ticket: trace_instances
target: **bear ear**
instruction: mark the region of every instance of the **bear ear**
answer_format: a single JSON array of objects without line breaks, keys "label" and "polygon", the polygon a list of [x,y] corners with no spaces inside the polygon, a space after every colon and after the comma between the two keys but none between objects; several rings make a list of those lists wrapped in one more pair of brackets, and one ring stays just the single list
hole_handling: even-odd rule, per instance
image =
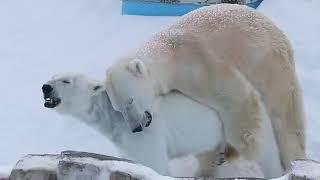
[{"label": "bear ear", "polygon": [[128,66],[128,70],[132,73],[136,75],[143,75],[147,74],[148,70],[147,72],[147,68],[144,63],[144,62],[139,59],[133,59],[133,60],[129,62]]}]

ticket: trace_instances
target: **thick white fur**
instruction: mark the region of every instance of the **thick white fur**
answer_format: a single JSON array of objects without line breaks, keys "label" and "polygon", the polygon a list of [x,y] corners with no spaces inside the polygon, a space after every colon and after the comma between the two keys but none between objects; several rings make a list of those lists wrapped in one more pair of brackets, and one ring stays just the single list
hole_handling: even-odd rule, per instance
[{"label": "thick white fur", "polygon": [[[223,123],[226,142],[235,147],[244,158],[248,160],[261,158],[263,150],[264,138],[263,112],[266,111],[271,120],[280,152],[280,157],[284,167],[288,166],[289,162],[297,158],[305,158],[305,145],[304,112],[301,93],[296,75],[293,58],[293,53],[290,43],[284,34],[267,18],[253,9],[239,5],[222,4],[213,6],[201,8],[184,16],[173,25],[157,34],[136,52],[118,61],[107,70],[106,87],[114,108],[120,111],[136,123],[145,124],[142,113],[146,110],[157,112],[153,107],[156,98],[172,91],[178,91],[190,98],[217,111]],[[135,106],[133,111],[126,111],[128,99],[133,99]]]},{"label": "thick white fur", "polygon": [[[54,78],[46,83],[53,87],[53,95],[61,99],[61,103],[54,109],[60,113],[70,115],[79,119],[79,120],[96,129],[111,140],[125,153],[134,160],[152,168],[163,174],[168,174],[168,160],[190,154],[199,154],[195,157],[199,160],[199,171],[197,175],[209,175],[213,173],[217,176],[246,176],[250,175],[253,177],[274,177],[279,176],[282,172],[276,144],[270,123],[267,117],[264,121],[264,129],[265,141],[263,149],[264,157],[253,161],[243,161],[241,158],[233,163],[227,163],[220,167],[213,164],[217,157],[217,151],[216,151],[223,139],[223,135],[221,123],[216,113],[207,107],[200,104],[178,93],[171,93],[165,96],[158,98],[158,110],[154,117],[154,121],[150,127],[139,133],[132,133],[129,128],[121,113],[114,110],[108,96],[101,82],[91,80],[81,75],[62,75]],[[64,79],[71,83],[63,84]],[[225,170],[232,170],[232,174]],[[256,170],[251,168],[256,166]]]}]

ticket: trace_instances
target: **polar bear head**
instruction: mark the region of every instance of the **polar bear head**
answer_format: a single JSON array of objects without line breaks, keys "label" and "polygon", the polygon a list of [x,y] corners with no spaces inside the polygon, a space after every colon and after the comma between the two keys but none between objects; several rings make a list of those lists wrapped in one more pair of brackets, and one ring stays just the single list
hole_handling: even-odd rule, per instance
[{"label": "polar bear head", "polygon": [[45,100],[44,106],[48,108],[53,108],[59,112],[64,113],[73,114],[83,112],[87,112],[91,108],[92,104],[92,97],[96,94],[102,91],[106,91],[101,82],[91,80],[82,75],[78,74],[70,74],[68,75],[59,75],[55,76],[47,82],[42,86],[43,96]]},{"label": "polar bear head", "polygon": [[141,59],[133,58],[131,59],[123,59],[119,61],[108,69],[106,75],[106,79],[105,86],[110,99],[112,105],[114,109],[121,112],[126,121],[137,123],[131,127],[133,132],[142,130],[142,127],[149,125],[152,119],[152,103],[156,100],[157,94],[156,82],[146,65]]}]

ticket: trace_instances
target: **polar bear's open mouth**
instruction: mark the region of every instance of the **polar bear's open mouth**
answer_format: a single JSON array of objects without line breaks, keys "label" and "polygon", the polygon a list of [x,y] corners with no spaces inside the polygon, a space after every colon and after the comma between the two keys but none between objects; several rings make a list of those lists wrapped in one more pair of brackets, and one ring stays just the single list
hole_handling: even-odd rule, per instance
[{"label": "polar bear's open mouth", "polygon": [[52,97],[44,97],[45,101],[44,106],[47,108],[54,108],[60,104],[61,100],[60,98]]}]

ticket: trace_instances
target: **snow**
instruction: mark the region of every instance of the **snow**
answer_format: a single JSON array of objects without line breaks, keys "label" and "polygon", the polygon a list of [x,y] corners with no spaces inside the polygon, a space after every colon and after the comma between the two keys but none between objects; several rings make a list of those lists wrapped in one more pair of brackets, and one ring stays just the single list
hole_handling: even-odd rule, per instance
[{"label": "snow", "polygon": [[[120,0],[71,0],[67,1],[61,0],[49,1],[37,0],[25,1],[11,0],[9,1],[0,1],[0,100],[0,117],[1,121],[0,132],[0,165],[10,167],[16,163],[19,158],[26,154],[33,153],[56,153],[68,149],[87,151],[112,155],[119,155],[117,148],[104,137],[90,128],[71,118],[63,116],[43,107],[43,101],[41,91],[42,84],[55,74],[70,72],[78,72],[88,75],[93,78],[103,79],[107,67],[118,57],[140,44],[165,26],[179,17],[162,17],[120,16]],[[319,93],[320,89],[320,65],[318,61],[320,57],[319,46],[316,42],[320,40],[320,25],[318,8],[320,1],[314,0],[298,0],[294,2],[287,0],[265,0],[258,9],[269,17],[286,32],[293,44],[295,52],[298,75],[304,92],[308,125],[307,137],[309,158],[320,160],[320,139],[316,132],[320,129]],[[0,167],[0,173],[4,172],[6,168]]]},{"label": "snow", "polygon": [[301,161],[296,161],[292,163],[292,172],[297,176],[302,176],[300,177],[306,176],[310,178],[314,178],[316,179],[320,177],[320,173],[319,168],[320,170],[320,166],[319,162],[307,161],[303,161],[303,160]]},{"label": "snow", "polygon": [[15,167],[17,169],[26,169],[30,170],[35,169],[40,169],[53,170],[53,171],[57,170],[59,156],[57,155],[48,155],[44,156],[40,155],[39,156],[35,155],[28,155],[23,158],[23,159],[18,161]]}]

